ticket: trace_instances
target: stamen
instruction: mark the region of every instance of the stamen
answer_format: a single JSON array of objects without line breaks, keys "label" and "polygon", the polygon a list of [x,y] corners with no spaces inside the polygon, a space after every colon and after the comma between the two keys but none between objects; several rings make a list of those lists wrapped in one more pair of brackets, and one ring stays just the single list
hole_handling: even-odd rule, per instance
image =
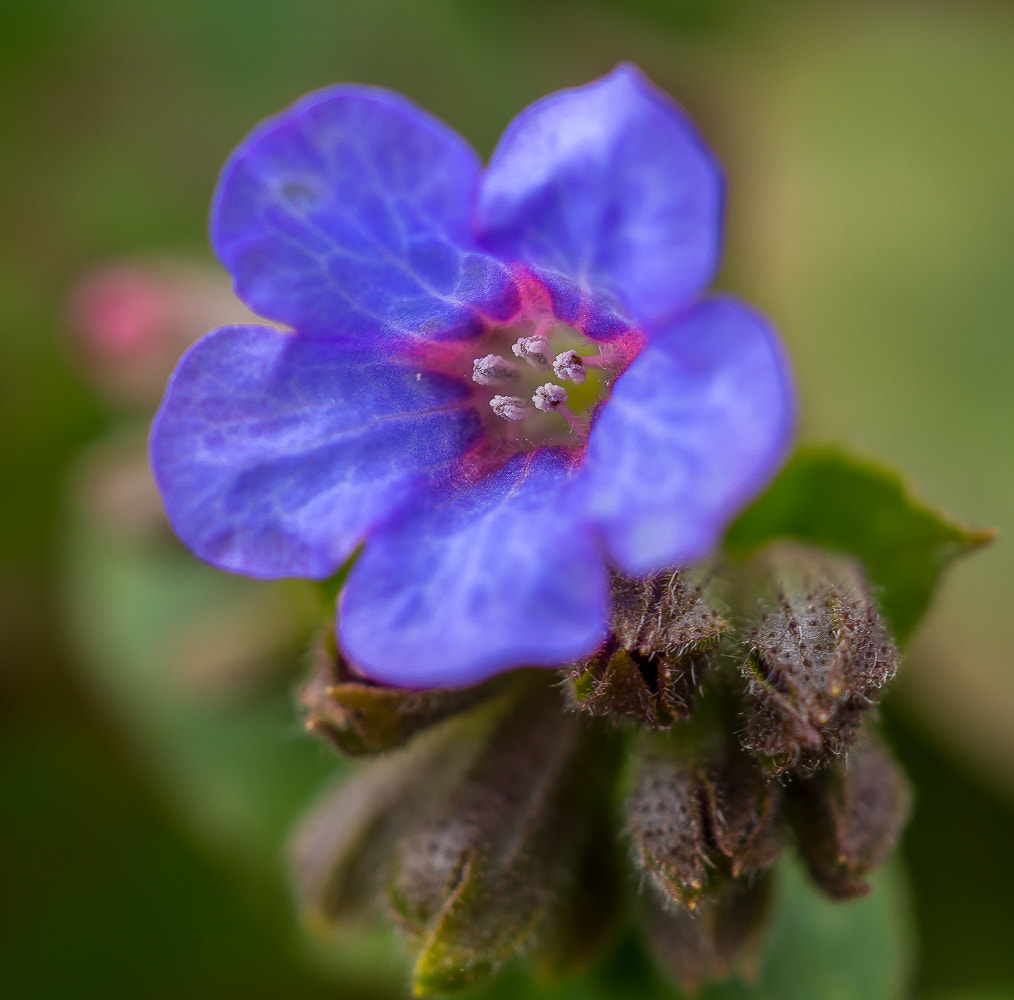
[{"label": "stamen", "polygon": [[554,412],[567,401],[567,393],[566,389],[554,383],[546,383],[535,390],[532,400],[536,408],[545,412]]},{"label": "stamen", "polygon": [[580,384],[584,382],[587,375],[583,359],[573,350],[566,350],[557,356],[553,363],[553,369],[558,378]]},{"label": "stamen", "polygon": [[495,414],[505,420],[516,422],[526,420],[532,413],[531,405],[525,400],[518,396],[494,395],[488,403]]},{"label": "stamen", "polygon": [[485,356],[474,360],[472,379],[476,384],[491,386],[501,386],[516,382],[520,379],[521,371],[516,364],[496,354],[489,354]]},{"label": "stamen", "polygon": [[551,364],[551,355],[546,337],[541,335],[520,338],[512,346],[512,350],[515,356],[524,360],[534,367],[542,369],[549,369]]}]

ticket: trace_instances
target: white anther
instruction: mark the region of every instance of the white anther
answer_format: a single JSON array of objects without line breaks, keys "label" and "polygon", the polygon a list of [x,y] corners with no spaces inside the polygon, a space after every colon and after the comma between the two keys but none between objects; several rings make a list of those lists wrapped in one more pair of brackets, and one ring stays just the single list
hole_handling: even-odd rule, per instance
[{"label": "white anther", "polygon": [[472,379],[476,384],[491,386],[497,386],[517,382],[520,377],[521,372],[516,364],[496,354],[490,354],[474,360]]},{"label": "white anther", "polygon": [[537,388],[532,398],[535,407],[541,411],[552,412],[567,401],[567,389],[553,383],[547,383]]},{"label": "white anther", "polygon": [[488,403],[495,414],[505,420],[516,422],[525,420],[532,412],[531,405],[525,400],[518,396],[494,395]]},{"label": "white anther", "polygon": [[547,338],[541,335],[520,338],[511,346],[514,355],[524,360],[534,367],[546,369],[550,368],[550,357]]},{"label": "white anther", "polygon": [[566,350],[557,356],[553,363],[554,373],[562,380],[569,380],[577,384],[584,383],[587,374],[583,360],[574,350]]}]

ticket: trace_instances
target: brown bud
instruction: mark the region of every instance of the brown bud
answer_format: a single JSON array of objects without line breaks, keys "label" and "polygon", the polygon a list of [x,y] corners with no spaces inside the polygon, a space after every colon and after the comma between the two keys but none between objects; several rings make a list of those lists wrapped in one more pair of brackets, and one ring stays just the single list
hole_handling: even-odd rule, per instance
[{"label": "brown bud", "polygon": [[438,689],[421,691],[377,685],[353,673],[348,665],[334,649],[334,642],[327,636],[317,647],[313,674],[299,692],[299,699],[305,710],[305,728],[328,738],[343,754],[355,756],[379,753],[402,745],[415,733],[494,696],[520,679],[514,675],[502,675],[484,684],[462,689]]},{"label": "brown bud", "polygon": [[327,792],[301,822],[290,844],[290,859],[299,900],[306,915],[331,923],[354,919],[373,907],[384,881],[387,866],[400,837],[424,813],[430,801],[458,779],[469,761],[476,727],[454,723],[426,733],[408,747],[376,758]]},{"label": "brown bud", "polygon": [[712,862],[708,850],[699,771],[694,762],[681,760],[676,752],[667,752],[656,744],[642,752],[633,789],[626,803],[626,828],[631,840],[636,866],[648,875],[649,881],[663,898],[692,908],[708,886]]},{"label": "brown bud", "polygon": [[564,909],[564,900],[586,854],[596,788],[612,770],[602,764],[590,729],[563,709],[558,692],[544,687],[524,695],[496,723],[461,780],[400,843],[388,890],[395,917],[421,945],[413,980],[418,995],[464,987],[532,946]]},{"label": "brown bud", "polygon": [[635,862],[665,899],[691,908],[731,878],[759,873],[772,865],[783,848],[779,815],[780,788],[769,784],[751,759],[736,748],[702,763],[670,741],[656,735],[642,740],[634,784],[626,805],[626,826],[634,852]]},{"label": "brown bud", "polygon": [[704,985],[726,979],[736,970],[747,979],[756,978],[758,954],[770,916],[772,895],[770,875],[755,880],[741,879],[726,883],[717,894],[704,901],[694,910],[668,904],[653,893],[645,893],[641,901],[645,927],[655,957],[664,970],[684,992],[693,995]]},{"label": "brown bud", "polygon": [[612,582],[611,638],[595,656],[568,669],[572,704],[590,714],[629,718],[653,728],[669,728],[675,721],[689,716],[701,676],[707,668],[710,652],[727,627],[725,619],[713,608],[708,590],[710,574],[683,571],[634,580],[617,575]]},{"label": "brown bud", "polygon": [[793,542],[776,542],[760,552],[743,573],[740,597],[746,619],[739,639],[748,652],[740,667],[747,682],[748,712],[743,744],[777,773],[799,767],[810,770],[843,752],[850,743],[863,713],[897,669],[898,653],[882,622],[862,570],[853,559]]},{"label": "brown bud", "polygon": [[789,787],[788,812],[801,852],[812,876],[828,894],[837,898],[847,898],[865,894],[870,888],[863,878],[877,869],[894,847],[909,811],[911,798],[909,786],[899,766],[885,746],[869,732],[864,730],[845,759]]},{"label": "brown bud", "polygon": [[735,878],[744,875],[753,875],[772,866],[784,846],[780,819],[781,786],[766,780],[755,761],[739,750],[730,748],[723,758],[705,769],[702,775],[707,823],[715,850],[726,859],[730,873]]}]

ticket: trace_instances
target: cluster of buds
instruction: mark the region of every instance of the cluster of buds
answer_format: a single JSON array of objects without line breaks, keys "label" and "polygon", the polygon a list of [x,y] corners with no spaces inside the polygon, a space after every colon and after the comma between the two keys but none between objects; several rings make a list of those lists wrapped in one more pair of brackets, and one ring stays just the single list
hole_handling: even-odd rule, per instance
[{"label": "cluster of buds", "polygon": [[625,892],[636,898],[643,930],[661,967],[685,989],[754,969],[771,907],[773,876],[783,851],[794,845],[818,887],[836,899],[860,895],[897,840],[909,806],[906,780],[874,732],[869,710],[897,667],[897,654],[860,567],[845,556],[778,541],[741,566],[710,566],[638,580],[614,579],[610,637],[591,659],[557,670],[521,670],[468,689],[413,691],[377,686],[356,676],[327,641],[302,695],[307,728],[328,737],[343,754],[374,757],[354,778],[337,787],[305,821],[293,845],[296,879],[305,907],[334,924],[381,903],[417,946],[414,989],[424,995],[464,987],[525,952],[558,965],[593,955],[618,926]]}]

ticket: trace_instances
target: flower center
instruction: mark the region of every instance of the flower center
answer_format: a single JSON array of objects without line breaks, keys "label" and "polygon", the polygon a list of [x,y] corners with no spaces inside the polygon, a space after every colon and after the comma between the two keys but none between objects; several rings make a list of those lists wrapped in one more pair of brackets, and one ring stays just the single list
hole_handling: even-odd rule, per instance
[{"label": "flower center", "polygon": [[484,352],[472,359],[471,379],[476,409],[486,408],[494,416],[492,421],[484,414],[488,431],[518,451],[546,445],[581,446],[586,438],[596,405],[608,395],[609,388],[620,368],[620,359],[610,345],[596,345],[575,329],[551,317],[490,329],[475,346]]},{"label": "flower center", "polygon": [[[547,290],[534,281],[522,281],[520,306],[513,316],[504,321],[483,320],[477,337],[427,344],[420,359],[431,371],[457,378],[468,386],[469,400],[483,425],[483,433],[464,463],[479,477],[518,453],[549,446],[566,449],[578,460],[582,457],[597,407],[608,398],[613,383],[637,354],[643,342],[642,334],[610,313],[585,309],[577,320],[565,321],[556,316]],[[589,338],[582,329],[597,325],[610,327],[608,338]]]}]

